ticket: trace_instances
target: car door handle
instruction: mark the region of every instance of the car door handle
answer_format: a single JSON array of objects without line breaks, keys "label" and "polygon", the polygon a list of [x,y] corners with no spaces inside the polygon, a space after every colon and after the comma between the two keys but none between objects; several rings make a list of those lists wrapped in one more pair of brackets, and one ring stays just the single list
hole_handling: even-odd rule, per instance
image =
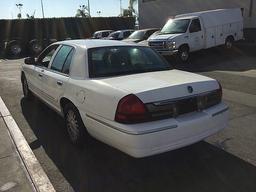
[{"label": "car door handle", "polygon": [[39,77],[43,77],[43,76],[40,72],[38,75]]},{"label": "car door handle", "polygon": [[62,86],[63,84],[63,82],[61,81],[57,81],[57,85]]}]

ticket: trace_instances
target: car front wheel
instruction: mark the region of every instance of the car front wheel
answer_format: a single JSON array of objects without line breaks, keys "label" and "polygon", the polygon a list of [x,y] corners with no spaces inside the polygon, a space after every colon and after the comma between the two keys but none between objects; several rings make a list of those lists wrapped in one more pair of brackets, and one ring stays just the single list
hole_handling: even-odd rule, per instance
[{"label": "car front wheel", "polygon": [[183,46],[179,49],[178,54],[178,59],[183,63],[187,63],[189,59],[189,55],[190,57],[189,52],[189,48],[187,46]]},{"label": "car front wheel", "polygon": [[83,143],[87,135],[86,130],[86,129],[83,123],[79,112],[75,106],[73,104],[69,103],[65,105],[64,110],[65,125],[67,130],[67,132],[72,143],[78,146],[81,146]]}]

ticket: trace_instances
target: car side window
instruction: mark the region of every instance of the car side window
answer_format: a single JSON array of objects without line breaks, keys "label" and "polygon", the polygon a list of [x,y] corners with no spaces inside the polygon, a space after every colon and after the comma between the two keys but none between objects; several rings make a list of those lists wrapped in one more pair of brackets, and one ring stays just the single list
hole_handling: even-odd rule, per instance
[{"label": "car side window", "polygon": [[125,31],[123,34],[123,38],[127,38],[131,33],[130,31]]},{"label": "car side window", "polygon": [[68,57],[69,53],[71,52],[73,48],[70,46],[63,45],[59,50],[54,59],[51,65],[51,69],[55,71],[62,72],[63,67],[65,62]]},{"label": "car side window", "polygon": [[189,30],[190,33],[198,32],[201,31],[201,27],[200,20],[199,19],[195,19],[193,20],[192,20]]},{"label": "car side window", "polygon": [[63,73],[68,75],[70,71],[70,65],[73,57],[74,51],[74,49],[72,49],[69,53],[63,67],[62,71]]},{"label": "car side window", "polygon": [[47,68],[51,60],[53,55],[59,46],[60,45],[53,45],[49,47],[45,50],[45,51],[40,54],[37,60],[37,64],[40,66],[43,66]]}]

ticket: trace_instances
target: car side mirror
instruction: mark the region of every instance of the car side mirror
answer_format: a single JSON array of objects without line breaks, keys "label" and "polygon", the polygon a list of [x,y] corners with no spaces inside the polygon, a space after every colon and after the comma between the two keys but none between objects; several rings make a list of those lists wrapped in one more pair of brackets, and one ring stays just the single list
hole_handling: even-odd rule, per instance
[{"label": "car side mirror", "polygon": [[24,63],[28,65],[35,65],[36,61],[34,57],[28,57],[24,59]]}]

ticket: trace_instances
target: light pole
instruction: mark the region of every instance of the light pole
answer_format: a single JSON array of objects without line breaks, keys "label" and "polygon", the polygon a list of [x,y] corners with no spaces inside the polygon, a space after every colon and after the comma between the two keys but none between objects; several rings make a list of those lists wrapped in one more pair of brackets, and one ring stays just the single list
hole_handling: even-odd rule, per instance
[{"label": "light pole", "polygon": [[44,15],[44,11],[43,0],[41,0],[41,6],[43,19],[45,16]]},{"label": "light pole", "polygon": [[90,0],[88,0],[87,4],[89,17],[91,17],[90,10]]},{"label": "light pole", "polygon": [[16,5],[19,10],[18,18],[21,19],[22,16],[21,11],[21,10],[23,6],[23,4],[19,3],[20,4],[16,4]]},{"label": "light pole", "polygon": [[120,0],[120,16],[122,16],[122,0]]}]

